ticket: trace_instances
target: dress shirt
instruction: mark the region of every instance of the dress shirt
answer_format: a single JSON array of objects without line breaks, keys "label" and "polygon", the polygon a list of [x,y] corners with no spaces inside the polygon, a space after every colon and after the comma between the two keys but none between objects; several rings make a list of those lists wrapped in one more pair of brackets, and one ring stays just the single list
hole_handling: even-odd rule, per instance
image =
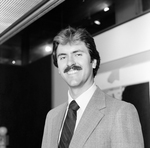
[{"label": "dress shirt", "polygon": [[[97,87],[94,82],[93,85],[83,93],[77,98],[75,100],[79,106],[80,107],[77,112],[77,118],[75,128],[75,130],[80,120],[87,105],[95,91]],[[70,104],[70,103],[73,99],[70,94],[68,90],[68,104]]]},{"label": "dress shirt", "polygon": [[[86,107],[92,96],[97,88],[96,84],[94,82],[93,85],[89,88],[77,98],[75,100],[79,106],[80,107],[77,112],[77,118],[75,128],[74,130],[76,130],[76,128],[81,118]],[[65,115],[62,126],[60,131],[59,138],[58,142],[59,142],[62,130],[64,123],[67,113],[69,105],[72,100],[74,100],[71,96],[68,90],[68,104]]]}]

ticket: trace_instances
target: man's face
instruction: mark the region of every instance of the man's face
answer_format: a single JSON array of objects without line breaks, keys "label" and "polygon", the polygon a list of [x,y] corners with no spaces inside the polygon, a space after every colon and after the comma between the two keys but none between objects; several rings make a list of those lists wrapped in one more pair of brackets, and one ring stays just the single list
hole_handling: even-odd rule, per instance
[{"label": "man's face", "polygon": [[93,68],[97,67],[96,66],[96,61],[95,59],[92,63],[91,61],[91,58],[88,50],[90,50],[85,46],[84,42],[78,42],[78,44],[70,44],[62,45],[60,44],[57,49],[57,58],[58,68],[59,72],[64,80],[66,81],[69,86],[69,87],[74,88],[88,87],[89,86],[93,83]]}]

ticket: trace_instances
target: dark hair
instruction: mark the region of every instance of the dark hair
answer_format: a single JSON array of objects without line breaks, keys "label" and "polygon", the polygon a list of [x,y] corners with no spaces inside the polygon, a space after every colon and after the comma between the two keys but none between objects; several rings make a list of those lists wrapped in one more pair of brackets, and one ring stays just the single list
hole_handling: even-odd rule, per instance
[{"label": "dark hair", "polygon": [[100,63],[100,59],[99,52],[97,51],[95,43],[93,38],[85,29],[79,28],[77,29],[70,27],[67,28],[61,31],[54,37],[53,42],[53,62],[56,67],[58,67],[57,60],[57,48],[59,44],[64,45],[66,45],[68,43],[74,43],[80,41],[84,42],[86,46],[89,50],[89,53],[91,57],[91,61],[93,61],[95,58],[97,62],[96,68],[93,69],[93,75],[95,78],[95,74],[96,75],[99,68]]}]

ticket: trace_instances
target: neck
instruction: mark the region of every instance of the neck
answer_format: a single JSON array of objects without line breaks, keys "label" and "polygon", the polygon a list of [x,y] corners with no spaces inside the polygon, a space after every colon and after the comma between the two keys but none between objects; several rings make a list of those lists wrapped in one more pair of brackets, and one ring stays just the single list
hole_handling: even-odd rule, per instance
[{"label": "neck", "polygon": [[92,81],[89,85],[78,87],[69,87],[69,92],[72,98],[75,99],[78,97],[87,90],[93,85],[94,81]]}]

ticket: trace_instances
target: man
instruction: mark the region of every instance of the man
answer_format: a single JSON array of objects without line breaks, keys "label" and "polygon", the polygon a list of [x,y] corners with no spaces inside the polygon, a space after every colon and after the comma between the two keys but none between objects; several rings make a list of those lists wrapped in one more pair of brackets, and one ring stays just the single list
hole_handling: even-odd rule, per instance
[{"label": "man", "polygon": [[[80,28],[76,29],[69,27],[60,32],[54,39],[53,46],[53,55],[54,65],[58,67],[58,71],[69,87],[68,94],[68,101],[65,103],[51,110],[48,114],[46,120],[44,131],[42,144],[42,148],[67,148],[65,147],[74,148],[144,148],[143,139],[141,128],[138,115],[136,110],[134,106],[130,104],[113,98],[107,95],[103,92],[100,89],[94,82],[94,78],[99,68],[100,62],[100,57],[95,45],[94,40],[86,30]],[[65,139],[66,141],[63,140],[64,131],[68,116],[68,113],[70,109],[69,105],[72,100],[75,100],[78,106],[78,110],[74,114],[76,118],[75,123],[74,131],[72,133],[73,135],[69,136],[70,140]],[[62,142],[65,145],[69,140],[68,146],[62,146]],[[68,128],[72,128],[70,124]]]}]

